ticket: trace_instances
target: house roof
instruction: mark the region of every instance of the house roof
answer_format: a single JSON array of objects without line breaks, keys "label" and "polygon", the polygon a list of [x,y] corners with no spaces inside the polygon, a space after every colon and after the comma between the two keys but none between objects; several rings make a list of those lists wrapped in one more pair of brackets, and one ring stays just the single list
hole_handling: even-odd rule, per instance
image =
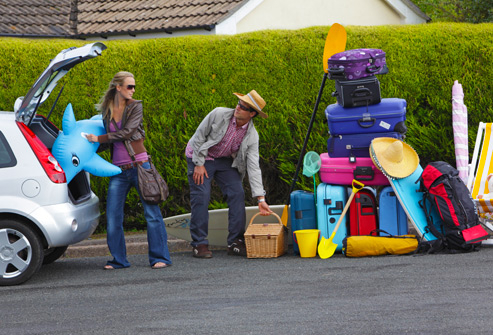
[{"label": "house roof", "polygon": [[[0,0],[0,36],[85,38],[99,36],[105,37],[110,35],[172,32],[182,30],[202,29],[211,30],[217,25],[231,16],[251,0]],[[409,0],[402,0],[416,10],[421,11]]]},{"label": "house roof", "polygon": [[0,0],[0,34],[5,35],[12,35],[16,36],[29,35],[62,36],[72,35],[76,34],[76,15],[72,11],[71,4],[71,0]]},{"label": "house roof", "polygon": [[115,34],[123,34],[159,32],[169,32],[185,29],[195,29],[199,28],[211,30],[217,23],[226,18],[239,8],[242,3],[249,0],[0,0],[0,35],[22,36],[79,37]]},{"label": "house roof", "polygon": [[78,34],[83,35],[95,35],[109,33],[119,33],[172,31],[181,29],[202,28],[212,30],[214,26],[239,6],[245,0],[102,0],[79,0],[78,11]]}]

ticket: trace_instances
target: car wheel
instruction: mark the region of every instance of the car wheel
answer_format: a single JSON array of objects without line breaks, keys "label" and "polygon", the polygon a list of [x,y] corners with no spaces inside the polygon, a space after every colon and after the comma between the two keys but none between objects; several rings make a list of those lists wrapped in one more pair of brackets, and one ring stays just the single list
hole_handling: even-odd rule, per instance
[{"label": "car wheel", "polygon": [[26,225],[18,221],[6,219],[8,220],[0,220],[0,286],[22,284],[38,271],[42,263],[44,254],[42,244],[38,235]]},{"label": "car wheel", "polygon": [[43,263],[44,265],[53,263],[54,262],[60,258],[64,254],[68,247],[66,246],[62,246],[64,247],[57,247],[46,249],[44,252],[44,256]]}]

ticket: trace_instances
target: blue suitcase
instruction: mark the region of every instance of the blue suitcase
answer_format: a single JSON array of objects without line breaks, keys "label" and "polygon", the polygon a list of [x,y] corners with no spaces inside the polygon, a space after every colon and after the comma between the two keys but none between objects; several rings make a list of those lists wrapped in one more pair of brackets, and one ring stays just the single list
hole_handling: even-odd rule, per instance
[{"label": "blue suitcase", "polygon": [[390,137],[403,140],[404,135],[398,132],[388,132],[384,133],[371,133],[351,134],[332,136],[327,139],[327,148],[329,156],[334,158],[337,157],[370,157],[369,148],[373,139],[379,137]]},{"label": "blue suitcase", "polygon": [[403,235],[408,234],[408,227],[407,216],[404,209],[400,203],[392,187],[390,186],[386,186],[381,191],[378,198],[379,206],[379,229],[383,230],[392,235]]},{"label": "blue suitcase", "polygon": [[[309,229],[318,229],[317,225],[316,216],[316,211],[315,198],[313,193],[301,190],[295,190],[290,195],[290,205],[291,227],[291,231],[294,236],[294,231],[298,230]],[[293,247],[294,253],[298,255],[300,254],[298,245],[295,238],[293,237]]]},{"label": "blue suitcase", "polygon": [[[320,231],[320,236],[328,239],[332,233],[342,213],[347,201],[347,186],[333,185],[322,183],[317,186],[317,220],[318,228]],[[342,220],[340,225],[332,241],[332,242],[337,244],[336,251],[342,251],[342,240],[347,236],[346,215]]]},{"label": "blue suitcase", "polygon": [[344,108],[339,104],[332,104],[327,107],[325,111],[328,123],[329,131],[332,136],[350,134],[390,132],[399,132],[403,134],[407,131],[405,124],[407,100],[395,98],[384,98],[380,103],[372,105],[348,108]]}]

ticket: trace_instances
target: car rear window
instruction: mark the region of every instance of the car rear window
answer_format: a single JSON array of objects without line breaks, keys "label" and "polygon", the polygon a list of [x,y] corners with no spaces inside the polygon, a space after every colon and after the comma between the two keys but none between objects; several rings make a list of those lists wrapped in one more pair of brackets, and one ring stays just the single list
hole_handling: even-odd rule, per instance
[{"label": "car rear window", "polygon": [[16,165],[16,159],[10,147],[7,142],[5,137],[1,131],[0,134],[0,168],[11,167]]}]

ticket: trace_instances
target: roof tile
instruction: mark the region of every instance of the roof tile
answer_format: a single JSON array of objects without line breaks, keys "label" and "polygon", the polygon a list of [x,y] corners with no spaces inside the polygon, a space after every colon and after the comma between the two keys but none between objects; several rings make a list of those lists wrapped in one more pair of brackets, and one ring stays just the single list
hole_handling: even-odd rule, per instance
[{"label": "roof tile", "polygon": [[[75,2],[71,0],[0,0],[0,34],[25,34],[48,35],[95,35],[128,32],[150,32],[158,30],[174,30],[178,29],[200,27],[217,24],[222,18],[234,11],[246,0],[79,0]],[[77,15],[77,23],[70,20],[71,12]],[[77,8],[73,7],[77,3]]]}]

